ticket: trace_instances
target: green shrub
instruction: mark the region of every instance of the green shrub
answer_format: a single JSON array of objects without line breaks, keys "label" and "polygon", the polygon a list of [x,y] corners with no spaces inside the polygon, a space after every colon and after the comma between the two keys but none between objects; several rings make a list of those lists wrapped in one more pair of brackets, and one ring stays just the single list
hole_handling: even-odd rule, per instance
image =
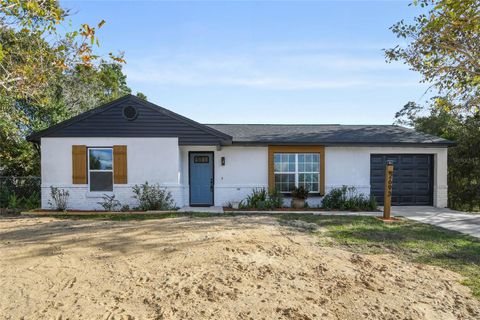
[{"label": "green shrub", "polygon": [[268,194],[266,189],[265,188],[262,188],[258,189],[253,189],[250,195],[248,195],[245,199],[240,202],[239,208],[244,209],[265,209],[265,205],[267,200]]},{"label": "green shrub", "polygon": [[268,210],[283,207],[283,196],[281,193],[274,189],[269,192],[268,193],[266,188],[262,188],[258,189],[253,189],[251,194],[247,196],[247,198],[241,201],[239,205],[239,209],[251,209]]},{"label": "green shrub", "polygon": [[362,193],[358,193],[357,189],[352,186],[343,186],[340,188],[335,188],[330,191],[322,200],[322,208],[326,209],[341,210],[352,210],[356,211],[363,210],[376,210],[377,206],[376,199],[372,196],[368,197]]},{"label": "green shrub", "polygon": [[[8,198],[4,201],[5,205],[4,206],[10,209],[29,209],[27,210],[35,209],[40,207],[40,197],[39,193],[34,191],[35,192],[31,193],[28,197],[20,197],[18,196],[14,193],[9,193]],[[7,194],[4,194],[5,197]]]},{"label": "green shrub", "polygon": [[103,201],[97,203],[99,204],[103,207],[105,211],[116,211],[121,207],[121,203],[116,198],[115,200],[115,195],[111,195],[104,194],[103,198],[102,196]]},{"label": "green shrub", "polygon": [[8,203],[7,208],[12,209],[17,209],[21,207],[21,205],[22,199],[17,197],[17,195],[15,194],[10,194],[10,195],[8,199]]},{"label": "green shrub", "polygon": [[69,191],[68,190],[60,189],[56,187],[51,186],[50,188],[51,200],[49,200],[48,204],[54,209],[59,211],[63,211],[66,210],[68,202],[69,195]]},{"label": "green shrub", "polygon": [[161,188],[158,184],[150,185],[147,182],[139,186],[135,185],[132,189],[133,189],[134,197],[139,203],[138,209],[143,211],[152,210],[171,210],[175,208],[173,197],[170,191],[166,190],[166,188]]},{"label": "green shrub", "polygon": [[294,190],[292,190],[291,194],[293,198],[300,199],[307,199],[309,195],[309,190],[303,186],[298,186],[300,187],[295,187]]},{"label": "green shrub", "polygon": [[[0,208],[5,208],[9,207],[9,203],[10,201],[10,206],[15,206],[15,209],[35,208],[40,206],[40,197],[41,187],[40,189],[41,182],[39,177],[27,176],[28,177],[10,176],[0,176]],[[11,201],[9,200],[15,194],[16,199]]]},{"label": "green shrub", "polygon": [[275,189],[269,190],[269,200],[272,208],[282,208],[284,203],[283,195],[281,192],[274,188]]},{"label": "green shrub", "polygon": [[41,200],[40,195],[38,192],[34,192],[29,196],[27,197],[23,197],[22,202],[22,208],[30,210],[39,208],[41,205]]},{"label": "green shrub", "polygon": [[0,208],[4,208],[8,207],[9,199],[12,193],[6,188],[4,188],[0,187]]},{"label": "green shrub", "polygon": [[130,211],[130,206],[126,204],[124,205],[120,208],[121,213],[122,212],[126,212]]}]

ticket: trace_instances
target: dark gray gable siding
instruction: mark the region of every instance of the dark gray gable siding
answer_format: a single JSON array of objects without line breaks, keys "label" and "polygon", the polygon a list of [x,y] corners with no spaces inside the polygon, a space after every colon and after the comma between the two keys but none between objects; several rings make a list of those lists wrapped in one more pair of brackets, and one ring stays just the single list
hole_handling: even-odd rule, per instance
[{"label": "dark gray gable siding", "polygon": [[[229,144],[232,138],[225,134],[181,116],[170,111],[152,104],[130,95],[129,95],[105,105],[87,112],[50,128],[31,135],[29,141],[38,141],[42,137],[179,137],[179,145],[212,145]],[[128,105],[136,107],[138,111],[138,115],[134,121],[127,120],[123,115],[123,107]]]}]

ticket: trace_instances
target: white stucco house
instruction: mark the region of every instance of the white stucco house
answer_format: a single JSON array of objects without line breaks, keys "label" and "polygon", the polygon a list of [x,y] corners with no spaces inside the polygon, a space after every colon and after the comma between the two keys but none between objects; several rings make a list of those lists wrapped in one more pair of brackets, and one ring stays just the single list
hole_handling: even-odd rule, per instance
[{"label": "white stucco house", "polygon": [[354,186],[362,193],[374,195],[381,204],[384,187],[384,167],[387,160],[393,160],[395,165],[392,204],[397,205],[427,205],[442,207],[447,206],[447,149],[453,142],[398,126],[386,125],[286,125],[264,124],[201,124],[131,95],[119,99],[29,136],[28,140],[41,146],[42,208],[49,208],[50,186],[70,190],[69,208],[89,210],[102,209],[98,203],[104,194],[114,194],[121,203],[136,206],[131,187],[146,182],[157,183],[171,191],[178,206],[220,206],[241,200],[255,188],[276,188],[287,195],[295,186],[306,185],[310,191],[309,206],[321,204],[322,196],[332,188],[344,185]]}]

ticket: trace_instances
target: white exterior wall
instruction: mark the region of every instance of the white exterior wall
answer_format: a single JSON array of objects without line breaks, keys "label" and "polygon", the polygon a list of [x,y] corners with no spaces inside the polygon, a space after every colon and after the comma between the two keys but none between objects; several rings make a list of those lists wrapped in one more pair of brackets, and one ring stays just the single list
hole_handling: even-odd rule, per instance
[{"label": "white exterior wall", "polygon": [[113,193],[122,205],[127,204],[132,207],[137,205],[131,189],[135,184],[141,184],[147,181],[151,183],[158,183],[171,191],[178,206],[182,206],[184,201],[182,189],[179,183],[179,150],[177,138],[41,138],[41,166],[42,188],[42,208],[46,209],[50,208],[49,202],[50,198],[50,185],[70,191],[68,207],[72,209],[89,210],[102,209],[98,202],[102,201],[102,195],[107,194],[112,194],[112,192],[89,192],[88,185],[72,184],[72,145],[85,145],[89,147],[113,147],[113,145],[127,145],[127,164],[128,184],[114,184]]},{"label": "white exterior wall", "polygon": [[[268,187],[268,147],[243,147],[231,146],[223,147],[218,151],[216,147],[208,146],[180,146],[181,169],[182,173],[180,181],[184,187],[184,193],[185,205],[189,205],[189,182],[188,178],[189,154],[190,151],[210,151],[214,152],[214,178],[215,182],[214,193],[214,202],[216,206],[221,206],[225,205],[229,202],[238,202],[244,199],[253,189],[257,188]],[[225,166],[221,166],[221,157],[225,157]]]},{"label": "white exterior wall", "polygon": [[[182,174],[181,183],[184,187],[184,193],[185,205],[188,205],[189,194],[188,183],[188,151],[214,151],[215,171],[215,205],[220,206],[232,202],[237,202],[243,199],[255,188],[268,187],[268,147],[246,147],[232,146],[222,147],[219,152],[215,147],[187,146],[180,148],[181,170]],[[447,207],[447,148],[422,148],[400,147],[325,147],[325,175],[326,191],[346,185],[356,187],[358,191],[366,195],[370,195],[370,154],[386,153],[411,154],[434,154],[434,194],[433,205],[439,207]],[[314,207],[321,205],[321,197],[311,197],[307,200],[310,206]],[[225,156],[226,166],[221,166],[221,156]],[[285,198],[285,204],[289,205],[291,199]]]},{"label": "white exterior wall", "polygon": [[[190,151],[212,151],[214,155],[214,170],[215,179],[214,202],[217,207],[232,202],[237,202],[244,199],[254,188],[268,187],[268,147],[225,146],[219,149],[212,146],[178,146],[178,138],[42,138],[41,144],[42,158],[42,208],[49,208],[50,185],[70,190],[69,209],[102,209],[98,204],[104,192],[94,193],[88,192],[88,185],[72,185],[72,145],[80,145],[109,147],[115,145],[127,145],[128,185],[114,185],[114,193],[121,204],[137,205],[132,197],[131,186],[145,182],[158,183],[173,193],[177,207],[189,206],[188,155]],[[375,153],[422,153],[434,155],[434,205],[438,207],[447,207],[447,148],[376,147],[325,147],[326,192],[341,185],[355,186],[361,193],[370,194],[370,154]],[[307,199],[310,206],[318,206],[321,202],[320,196]],[[221,157],[225,157],[226,162],[225,166],[221,166]],[[289,198],[284,203],[289,205]]]}]

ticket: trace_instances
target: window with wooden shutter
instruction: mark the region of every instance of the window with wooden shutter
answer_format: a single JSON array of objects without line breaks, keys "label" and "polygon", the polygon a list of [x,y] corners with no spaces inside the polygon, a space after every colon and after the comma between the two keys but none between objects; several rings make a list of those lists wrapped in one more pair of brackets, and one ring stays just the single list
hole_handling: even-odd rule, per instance
[{"label": "window with wooden shutter", "polygon": [[72,184],[87,184],[87,149],[85,145],[72,145]]},{"label": "window with wooden shutter", "polygon": [[114,157],[114,166],[113,164],[114,172],[114,184],[127,184],[128,181],[127,176],[127,145],[115,145],[113,149]]},{"label": "window with wooden shutter", "polygon": [[89,172],[88,176],[89,186],[89,190],[93,192],[106,192],[113,191],[113,149],[106,147],[89,147],[88,150],[88,160]]}]

